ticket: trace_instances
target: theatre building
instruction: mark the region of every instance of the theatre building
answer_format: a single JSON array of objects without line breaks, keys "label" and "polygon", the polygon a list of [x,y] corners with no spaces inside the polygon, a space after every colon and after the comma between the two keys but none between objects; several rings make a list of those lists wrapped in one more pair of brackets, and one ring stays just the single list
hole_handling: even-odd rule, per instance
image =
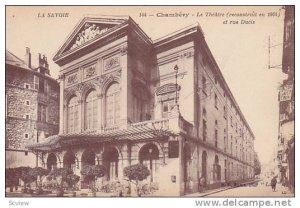
[{"label": "theatre building", "polygon": [[[111,18],[107,17],[85,17],[79,22],[53,58],[54,62],[60,66],[60,123],[59,134],[48,138],[46,142],[28,146],[34,151],[39,152],[41,165],[48,168],[59,167],[71,167],[77,175],[85,164],[103,164],[108,170],[105,176],[99,179],[98,183],[117,179],[123,181],[123,168],[132,164],[143,163],[150,169],[150,175],[144,183],[153,183],[157,188],[157,194],[163,196],[177,196],[198,191],[198,183],[201,176],[206,179],[207,188],[216,188],[229,182],[247,180],[253,177],[254,150],[253,146],[254,136],[220,71],[206,43],[200,26],[196,24],[152,41],[130,17]],[[86,188],[85,178],[81,176],[81,188]]]}]

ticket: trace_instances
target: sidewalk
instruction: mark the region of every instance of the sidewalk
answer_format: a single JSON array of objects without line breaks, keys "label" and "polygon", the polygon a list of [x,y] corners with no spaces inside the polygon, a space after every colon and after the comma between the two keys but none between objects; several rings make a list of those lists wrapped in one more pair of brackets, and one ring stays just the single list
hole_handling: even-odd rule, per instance
[{"label": "sidewalk", "polygon": [[202,197],[206,196],[220,192],[233,188],[231,186],[227,186],[225,187],[218,188],[216,189],[208,190],[204,192],[197,192],[185,195],[185,197]]},{"label": "sidewalk", "polygon": [[293,196],[294,194],[290,191],[288,187],[283,186],[282,184],[278,183],[276,187],[276,190],[282,194],[284,196],[288,196],[286,197],[290,196]]}]

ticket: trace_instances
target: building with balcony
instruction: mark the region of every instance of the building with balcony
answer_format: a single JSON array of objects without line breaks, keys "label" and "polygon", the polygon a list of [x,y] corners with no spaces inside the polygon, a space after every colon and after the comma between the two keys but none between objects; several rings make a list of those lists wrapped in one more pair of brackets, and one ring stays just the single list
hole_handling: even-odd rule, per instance
[{"label": "building with balcony", "polygon": [[[152,41],[130,17],[85,17],[77,25],[53,58],[54,62],[60,66],[60,123],[59,134],[48,138],[46,142],[29,146],[30,149],[40,153],[40,164],[47,168],[60,167],[70,167],[77,175],[81,175],[80,171],[84,165],[104,164],[108,170],[105,176],[99,179],[98,184],[116,179],[123,181],[123,168],[132,164],[143,163],[150,169],[150,175],[145,182],[155,184],[159,196],[178,196],[198,191],[200,177],[204,177],[207,188],[216,188],[227,183],[247,180],[254,177],[254,136],[207,45],[200,26],[196,24]],[[86,178],[81,176],[81,188],[86,188]]]},{"label": "building with balcony", "polygon": [[279,101],[279,124],[278,147],[278,156],[277,154],[280,181],[285,185],[289,186],[292,192],[294,192],[295,184],[295,147],[294,149],[295,141],[295,75],[295,10],[295,6],[285,6],[284,30],[283,45],[282,72],[287,74],[287,79],[283,81],[280,88],[278,97]]},{"label": "building with balcony", "polygon": [[6,71],[5,91],[6,111],[5,117],[6,123],[6,140],[5,144],[6,160],[6,167],[30,166],[35,167],[36,165],[36,155],[25,147],[29,144],[43,142],[46,137],[57,134],[59,127],[59,83],[54,79],[50,77],[49,69],[46,57],[39,55],[38,60],[38,66],[34,67],[32,64],[30,48],[26,48],[25,61],[19,58],[10,52],[6,51],[5,63]]}]

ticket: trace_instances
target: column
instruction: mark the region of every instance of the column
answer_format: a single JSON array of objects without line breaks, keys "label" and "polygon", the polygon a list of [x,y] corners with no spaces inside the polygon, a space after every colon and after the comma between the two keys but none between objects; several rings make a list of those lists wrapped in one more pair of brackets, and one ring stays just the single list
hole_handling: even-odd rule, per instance
[{"label": "column", "polygon": [[97,104],[98,102],[97,106],[98,104],[97,109],[97,128],[98,130],[102,130],[103,122],[102,118],[104,117],[102,113],[105,111],[102,110],[103,102],[103,93],[102,95],[99,91],[98,95],[98,99]]},{"label": "column", "polygon": [[83,132],[84,130],[84,98],[82,97],[81,96],[78,102],[78,124],[79,126],[78,125],[79,132]]},{"label": "column", "polygon": [[120,93],[120,124],[127,124],[128,112],[128,84],[129,86],[128,79],[128,74],[127,61],[128,57],[127,52],[127,45],[121,48],[120,59],[121,72],[120,83],[121,90]]},{"label": "column", "polygon": [[125,144],[122,148],[122,154],[123,158],[120,158],[120,156],[118,157],[122,160],[120,164],[122,164],[119,170],[119,174],[122,171],[122,174],[119,175],[123,175],[121,176],[124,177],[123,174],[123,169],[126,167],[131,165],[131,145],[129,144]]}]

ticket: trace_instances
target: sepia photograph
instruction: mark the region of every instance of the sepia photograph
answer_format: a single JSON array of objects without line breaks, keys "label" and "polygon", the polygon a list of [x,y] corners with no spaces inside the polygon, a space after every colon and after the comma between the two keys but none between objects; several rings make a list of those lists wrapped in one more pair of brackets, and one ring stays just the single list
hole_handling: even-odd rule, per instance
[{"label": "sepia photograph", "polygon": [[5,198],[66,197],[96,198],[121,197],[230,197],[272,197],[295,198],[295,5],[261,6],[13,6],[5,6],[5,194]]}]

